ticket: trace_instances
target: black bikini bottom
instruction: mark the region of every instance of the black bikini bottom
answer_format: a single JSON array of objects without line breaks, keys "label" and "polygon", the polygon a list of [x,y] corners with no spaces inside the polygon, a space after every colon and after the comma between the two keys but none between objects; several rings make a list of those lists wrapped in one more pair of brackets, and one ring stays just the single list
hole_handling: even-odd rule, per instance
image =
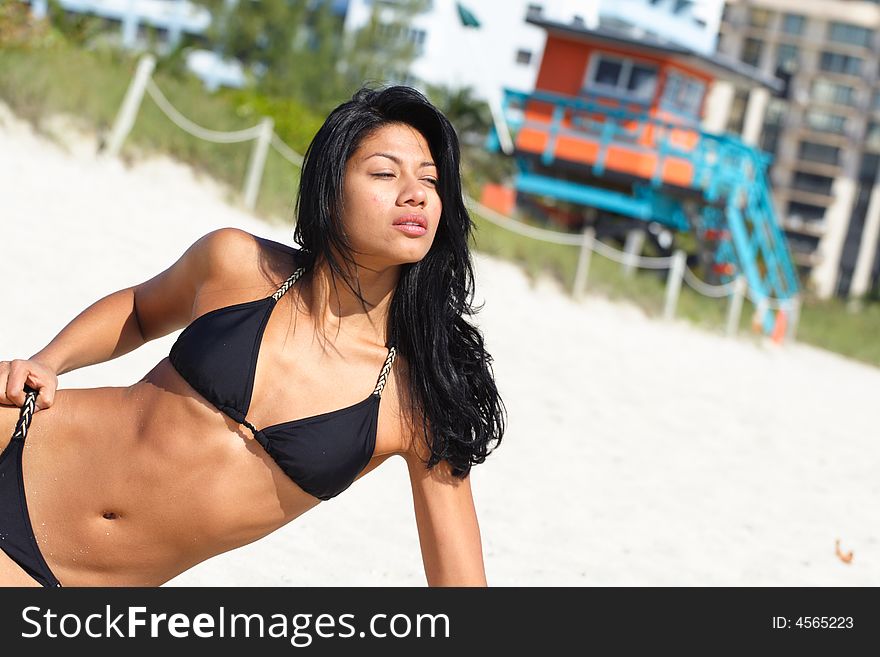
[{"label": "black bikini bottom", "polygon": [[34,411],[36,392],[26,386],[26,401],[21,409],[20,416],[11,440],[0,456],[0,549],[29,574],[32,578],[45,587],[61,587],[60,583],[51,571],[44,559],[35,539],[27,508],[23,478],[22,463],[23,450],[26,436]]}]

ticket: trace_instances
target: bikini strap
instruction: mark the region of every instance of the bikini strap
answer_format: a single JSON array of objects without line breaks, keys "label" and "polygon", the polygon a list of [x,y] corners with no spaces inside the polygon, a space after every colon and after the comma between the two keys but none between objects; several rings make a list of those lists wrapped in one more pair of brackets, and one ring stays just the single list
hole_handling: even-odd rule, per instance
[{"label": "bikini strap", "polygon": [[383,390],[387,380],[387,377],[390,372],[396,353],[396,347],[393,346],[389,348],[389,352],[377,381],[377,384],[372,394],[376,394],[381,397],[382,390]]},{"label": "bikini strap", "polygon": [[288,290],[305,271],[305,267],[300,267],[284,282],[272,296],[275,301],[278,301]]},{"label": "bikini strap", "polygon": [[21,408],[19,417],[12,436],[12,441],[19,440],[24,441],[32,419],[35,412],[35,401],[37,397],[37,391],[29,386],[25,385],[24,390],[26,394],[25,401]]}]

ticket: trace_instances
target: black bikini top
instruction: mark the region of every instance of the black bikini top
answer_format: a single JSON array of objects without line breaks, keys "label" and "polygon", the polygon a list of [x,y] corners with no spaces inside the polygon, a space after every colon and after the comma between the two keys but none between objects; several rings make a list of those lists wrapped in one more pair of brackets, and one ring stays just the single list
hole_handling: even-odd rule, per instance
[{"label": "black bikini top", "polygon": [[397,350],[391,346],[374,390],[366,399],[341,409],[258,429],[246,419],[252,396],[257,360],[265,327],[277,302],[306,269],[300,266],[272,296],[216,309],[197,317],[181,332],[170,351],[170,362],[179,374],[208,401],[235,421],[247,427],[259,443],[288,476],[306,492],[322,500],[331,499],[348,488],[370,461],[375,449],[380,398]]}]

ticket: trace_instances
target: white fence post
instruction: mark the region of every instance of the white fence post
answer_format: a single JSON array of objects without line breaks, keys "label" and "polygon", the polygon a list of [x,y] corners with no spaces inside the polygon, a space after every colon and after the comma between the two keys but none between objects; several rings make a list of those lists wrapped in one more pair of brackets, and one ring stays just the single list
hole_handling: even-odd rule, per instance
[{"label": "white fence post", "polygon": [[586,226],[583,231],[574,283],[573,295],[576,300],[582,300],[585,291],[589,270],[591,256],[595,235],[595,228],[592,226]]},{"label": "white fence post", "polygon": [[795,340],[797,325],[799,320],[801,303],[801,298],[797,296],[792,299],[791,309],[786,332],[786,340],[791,341]]},{"label": "white fence post", "polygon": [[763,296],[758,301],[755,307],[751,322],[753,332],[762,332],[765,315],[769,307],[769,303],[767,297]]},{"label": "white fence post", "polygon": [[146,86],[155,67],[156,61],[154,56],[148,54],[141,57],[134,77],[126,93],[125,97],[115,120],[108,142],[106,153],[111,157],[117,156],[136,119]]},{"label": "white fence post", "polygon": [[686,254],[680,249],[675,251],[672,257],[672,264],[668,274],[665,299],[664,314],[664,319],[671,320],[674,316],[684,271]]},{"label": "white fence post", "polygon": [[623,274],[630,277],[634,271],[639,256],[641,252],[645,236],[644,230],[640,229],[631,229],[627,234],[624,250],[625,252],[623,268]]},{"label": "white fence post", "polygon": [[251,155],[244,187],[244,205],[249,209],[253,209],[255,206],[266,159],[274,128],[274,120],[267,117],[261,120],[260,125],[259,135],[256,139]]},{"label": "white fence post", "polygon": [[733,292],[730,296],[725,333],[728,336],[736,335],[740,320],[743,302],[747,287],[747,282],[744,276],[740,275],[735,279]]}]

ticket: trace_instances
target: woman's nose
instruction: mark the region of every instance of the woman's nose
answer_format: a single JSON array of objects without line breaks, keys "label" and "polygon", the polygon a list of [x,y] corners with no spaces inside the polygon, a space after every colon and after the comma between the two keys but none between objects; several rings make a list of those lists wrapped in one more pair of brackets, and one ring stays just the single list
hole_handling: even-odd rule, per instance
[{"label": "woman's nose", "polygon": [[427,198],[427,194],[420,181],[416,180],[410,180],[406,185],[401,194],[401,202],[408,204],[412,204],[425,205]]}]

